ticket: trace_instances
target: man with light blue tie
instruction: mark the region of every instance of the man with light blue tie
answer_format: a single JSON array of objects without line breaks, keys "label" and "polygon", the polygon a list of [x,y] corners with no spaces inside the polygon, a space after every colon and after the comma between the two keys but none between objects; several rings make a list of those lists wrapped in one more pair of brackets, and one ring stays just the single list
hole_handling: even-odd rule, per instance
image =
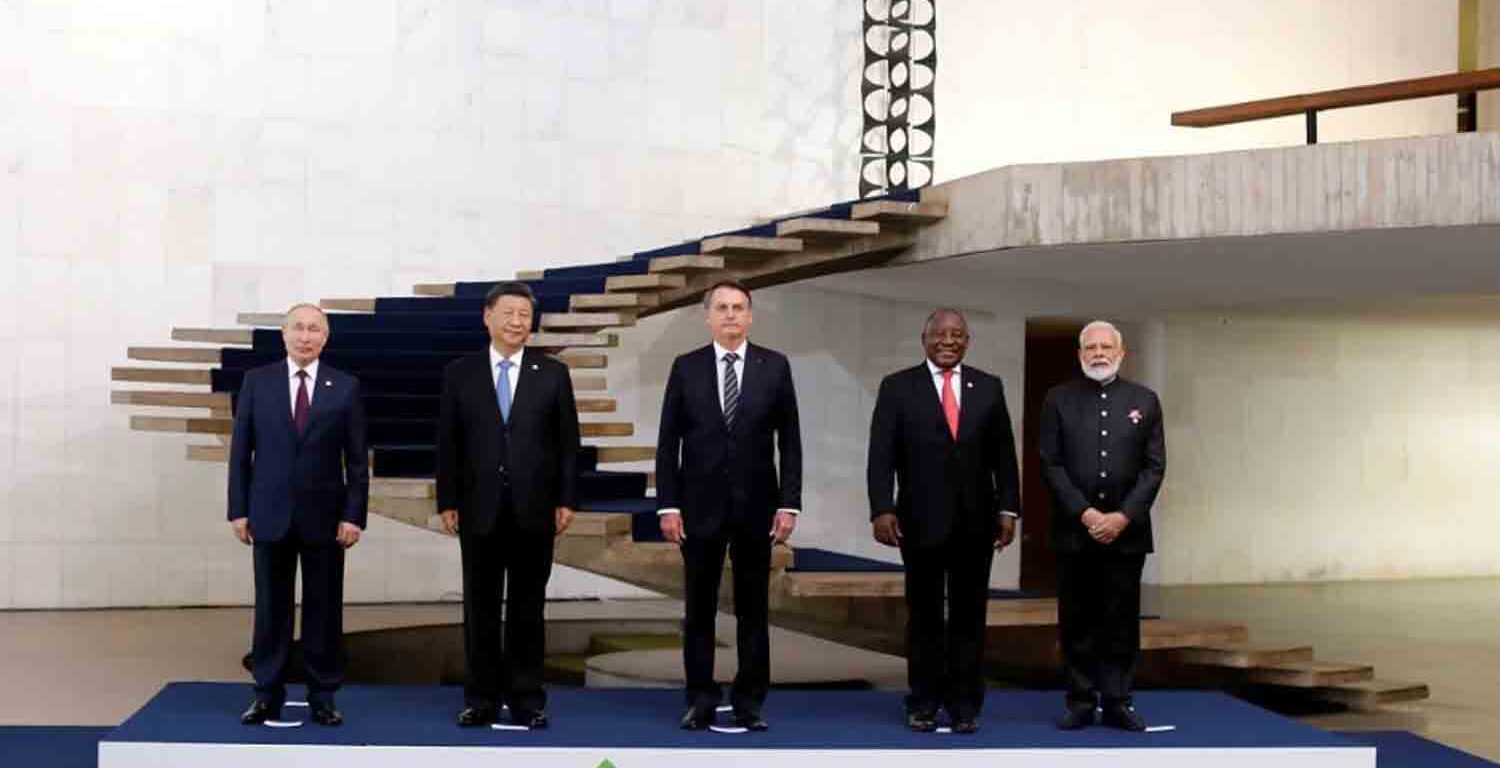
[{"label": "man with light blue tie", "polygon": [[[552,565],[554,537],[566,529],[574,516],[577,457],[581,440],[569,368],[552,357],[526,348],[536,315],[536,300],[525,282],[502,282],[486,294],[483,318],[492,342],[486,352],[463,357],[445,368],[439,409],[436,478],[438,508],[445,531],[458,534],[462,558],[465,652],[465,705],[458,717],[459,726],[476,727],[496,723],[501,705],[509,706],[511,723],[537,729],[548,725],[541,675],[545,649],[544,596]],[[502,636],[502,604],[506,608]]]}]

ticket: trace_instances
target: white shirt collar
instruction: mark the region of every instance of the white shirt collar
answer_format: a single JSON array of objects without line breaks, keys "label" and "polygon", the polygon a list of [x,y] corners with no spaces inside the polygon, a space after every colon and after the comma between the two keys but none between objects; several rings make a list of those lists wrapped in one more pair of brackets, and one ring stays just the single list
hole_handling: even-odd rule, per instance
[{"label": "white shirt collar", "polygon": [[[925,361],[930,372],[933,377],[941,377],[944,370],[928,358]],[[962,378],[962,364],[960,363],[952,368],[956,376]]]},{"label": "white shirt collar", "polygon": [[519,370],[521,366],[523,356],[525,350],[524,346],[512,355],[508,356],[504,356],[491,345],[488,348],[489,353],[490,369],[493,371],[497,368],[502,360],[510,360],[514,369]]},{"label": "white shirt collar", "polygon": [[297,364],[288,356],[286,360],[288,368],[288,378],[295,381],[299,370],[306,370],[309,382],[316,382],[319,365],[320,361],[316,359],[304,368],[299,368]]},{"label": "white shirt collar", "polygon": [[721,362],[726,354],[732,351],[737,355],[740,362],[745,361],[745,354],[748,343],[748,339],[742,341],[736,349],[732,350],[725,348],[716,341],[712,342],[715,352],[715,360]]}]

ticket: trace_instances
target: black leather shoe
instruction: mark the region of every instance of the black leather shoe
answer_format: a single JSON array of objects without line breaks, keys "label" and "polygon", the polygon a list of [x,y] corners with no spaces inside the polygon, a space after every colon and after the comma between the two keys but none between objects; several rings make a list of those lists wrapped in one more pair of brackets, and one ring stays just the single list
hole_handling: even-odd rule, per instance
[{"label": "black leather shoe", "polygon": [[764,731],[768,730],[768,723],[760,714],[746,711],[739,711],[734,713],[733,717],[733,721],[736,726],[745,728],[750,731]]},{"label": "black leather shoe", "polygon": [[343,717],[341,713],[331,705],[325,704],[313,704],[310,709],[310,718],[312,722],[322,726],[338,726],[343,724]]},{"label": "black leather shoe", "polygon": [[523,726],[533,729],[544,729],[548,727],[549,721],[545,712],[540,710],[535,711],[511,708],[511,724]]},{"label": "black leather shoe", "polygon": [[1146,730],[1146,723],[1132,705],[1116,705],[1104,707],[1102,721],[1104,725],[1122,730],[1134,732],[1141,732]]},{"label": "black leather shoe", "polygon": [[241,715],[240,722],[245,725],[260,725],[269,720],[279,720],[281,715],[281,708],[256,699]]},{"label": "black leather shoe", "polygon": [[458,714],[457,723],[460,727],[480,727],[489,725],[497,721],[497,711],[490,707],[467,706]]},{"label": "black leather shoe", "polygon": [[917,732],[928,733],[935,732],[937,728],[936,717],[934,712],[919,711],[915,710],[907,712],[906,719],[907,727],[911,730]]},{"label": "black leather shoe", "polygon": [[685,730],[703,730],[714,724],[717,711],[713,708],[689,706],[680,721],[680,727]]},{"label": "black leather shoe", "polygon": [[972,734],[978,731],[977,719],[972,716],[958,716],[953,718],[951,729],[954,734]]},{"label": "black leather shoe", "polygon": [[1068,731],[1079,730],[1095,723],[1095,710],[1091,708],[1080,708],[1069,708],[1064,715],[1058,720],[1057,725],[1059,729]]}]

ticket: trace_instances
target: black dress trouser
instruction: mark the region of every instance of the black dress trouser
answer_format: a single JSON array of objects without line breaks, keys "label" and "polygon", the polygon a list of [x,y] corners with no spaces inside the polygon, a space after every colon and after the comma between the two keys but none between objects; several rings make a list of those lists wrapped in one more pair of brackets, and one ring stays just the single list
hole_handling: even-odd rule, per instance
[{"label": "black dress trouser", "polygon": [[717,707],[722,695],[714,676],[715,630],[719,592],[726,551],[732,560],[733,599],[737,626],[737,649],[738,666],[729,697],[736,712],[760,714],[769,689],[770,675],[768,613],[769,607],[768,588],[771,554],[770,525],[753,524],[740,515],[726,519],[714,536],[689,535],[682,543],[685,597],[684,660],[687,704],[701,708]]},{"label": "black dress trouser", "polygon": [[901,550],[905,571],[905,591],[908,614],[906,633],[909,694],[906,699],[907,711],[931,713],[944,706],[954,717],[977,717],[984,700],[983,660],[990,573],[994,552],[992,535],[964,535],[954,532],[942,545],[927,547],[902,544]]},{"label": "black dress trouser", "polygon": [[302,567],[302,647],[309,702],[332,705],[334,693],[342,684],[345,671],[342,636],[344,548],[335,541],[306,543],[298,526],[293,522],[284,536],[275,542],[255,541],[252,548],[255,589],[255,609],[252,648],[252,671],[257,699],[275,708],[285,703],[285,676],[293,643],[296,575],[299,559]]},{"label": "black dress trouser", "polygon": [[1099,547],[1079,552],[1059,552],[1057,573],[1060,637],[1068,707],[1073,708],[1093,707],[1097,701],[1107,706],[1130,703],[1139,648],[1140,581],[1146,555],[1142,553],[1123,553]]}]

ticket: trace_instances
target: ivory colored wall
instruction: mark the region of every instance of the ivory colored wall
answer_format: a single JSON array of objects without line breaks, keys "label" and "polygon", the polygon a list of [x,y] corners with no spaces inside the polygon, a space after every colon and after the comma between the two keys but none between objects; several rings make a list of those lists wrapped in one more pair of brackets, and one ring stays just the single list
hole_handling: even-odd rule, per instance
[{"label": "ivory colored wall", "polygon": [[[880,380],[887,374],[919,363],[924,357],[918,335],[932,306],[792,285],[755,292],[753,341],[782,351],[789,356],[798,395],[804,451],[804,510],[793,543],[899,562],[899,553],[872,540],[865,477],[868,433]],[[710,341],[702,310],[694,307],[647,319],[631,331],[620,370],[610,373],[627,384],[619,390],[620,414],[640,424],[658,425],[663,390],[673,358]],[[975,311],[967,313],[974,338],[966,361],[1002,378],[1011,412],[1013,427],[1019,441],[1024,364],[1024,320]],[[998,587],[1016,587],[1019,577],[1019,549],[1013,547],[998,557],[992,570],[992,583]],[[617,441],[639,444],[640,439]]]},{"label": "ivory colored wall", "polygon": [[1149,577],[1161,584],[1242,583],[1500,575],[1500,544],[1488,532],[1493,520],[1492,478],[1500,476],[1500,396],[1500,360],[1494,353],[1496,327],[1500,327],[1500,299],[1488,297],[1374,302],[1339,307],[1298,306],[1252,311],[1204,312],[1165,315],[1149,324],[1149,376],[1162,394],[1167,421],[1169,477],[1155,513],[1158,549]]},{"label": "ivory colored wall", "polygon": [[[1300,116],[1208,129],[1173,128],[1169,116],[1174,111],[1455,71],[1457,59],[1457,0],[1360,0],[1356,3],[1295,0],[1128,0],[1062,0],[1041,4],[967,0],[942,0],[938,3],[936,177],[940,182],[1001,165],[1211,152],[1304,143],[1304,124]],[[1452,97],[1331,112],[1320,117],[1321,142],[1452,132],[1456,126]]]},{"label": "ivory colored wall", "polygon": [[[0,398],[0,608],[243,603],[251,598],[250,553],[230,538],[224,519],[224,466],[186,463],[183,438],[128,432],[126,410],[109,406],[109,366],[123,362],[127,345],[165,344],[171,326],[230,326],[237,310],[278,310],[301,298],[406,294],[414,281],[506,276],[516,270],[597,260],[855,194],[859,9],[829,0],[5,0],[0,1]],[[451,598],[460,583],[456,544],[431,534],[377,519],[348,564],[348,598],[357,602]],[[559,572],[553,596],[635,593],[597,579]]]}]

